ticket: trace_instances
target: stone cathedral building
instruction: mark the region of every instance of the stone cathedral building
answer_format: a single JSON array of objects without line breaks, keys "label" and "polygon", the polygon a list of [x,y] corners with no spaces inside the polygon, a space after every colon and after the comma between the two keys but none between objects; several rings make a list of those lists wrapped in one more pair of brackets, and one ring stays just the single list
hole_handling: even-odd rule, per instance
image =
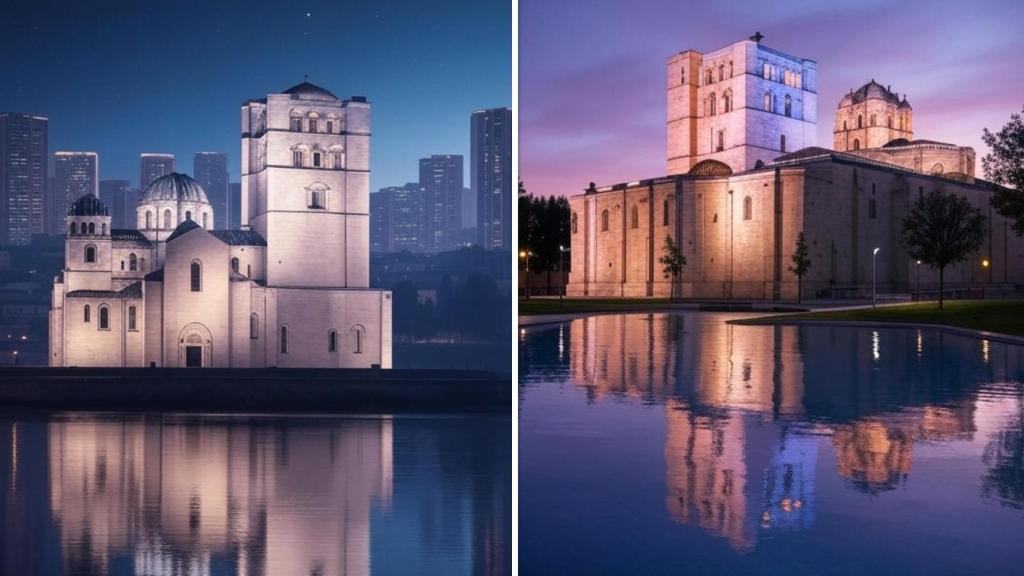
[{"label": "stone cathedral building", "polygon": [[987,216],[988,234],[982,249],[965,262],[946,270],[947,286],[998,286],[1024,282],[1024,242],[1012,232],[1006,219],[992,212],[989,200],[995,185],[975,177],[975,153],[970,147],[914,138],[913,111],[909,101],[873,80],[843,96],[836,108],[833,149],[816,146],[817,101],[816,63],[763,46],[760,34],[705,55],[690,49],[667,59],[667,176],[606,186],[591,185],[584,194],[571,197],[571,271],[567,293],[578,296],[667,297],[674,287],[659,262],[669,235],[688,260],[675,291],[684,297],[739,299],[796,299],[798,282],[789,269],[798,234],[803,231],[813,264],[803,283],[804,297],[870,295],[873,267],[877,267],[878,291],[905,291],[937,287],[937,272],[912,260],[901,244],[901,222],[916,197],[936,189],[965,196]]},{"label": "stone cathedral building", "polygon": [[112,229],[109,211],[94,195],[83,196],[68,210],[65,269],[55,278],[50,316],[50,366],[281,367],[391,367],[391,293],[369,288],[369,166],[370,104],[362,96],[343,101],[321,87],[305,82],[284,91],[241,105],[242,230],[214,230],[214,211],[202,187],[188,176],[172,172],[153,181],[143,191],[137,209],[137,230]]}]

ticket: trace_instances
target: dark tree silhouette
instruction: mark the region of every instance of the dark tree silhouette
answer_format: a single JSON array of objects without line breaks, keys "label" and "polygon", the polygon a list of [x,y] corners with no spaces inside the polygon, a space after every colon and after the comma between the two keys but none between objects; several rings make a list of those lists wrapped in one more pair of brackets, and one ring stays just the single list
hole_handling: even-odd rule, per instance
[{"label": "dark tree silhouette", "polygon": [[680,275],[687,263],[686,258],[676,244],[670,234],[665,236],[664,253],[659,259],[659,263],[663,264],[663,277],[672,279],[670,290],[670,299],[674,299],[676,295],[675,289]]},{"label": "dark tree silhouette", "polygon": [[802,231],[797,235],[795,250],[791,257],[792,264],[788,269],[798,277],[798,303],[802,302],[802,278],[809,270],[811,266],[811,262],[805,238],[804,232]]},{"label": "dark tree silhouette", "polygon": [[1024,119],[1020,113],[1013,113],[1008,123],[995,134],[984,128],[982,139],[991,151],[982,158],[982,165],[986,178],[996,183],[1010,188],[999,187],[994,190],[992,197],[992,205],[997,213],[1012,220],[1012,226],[1017,235],[1024,235]]}]

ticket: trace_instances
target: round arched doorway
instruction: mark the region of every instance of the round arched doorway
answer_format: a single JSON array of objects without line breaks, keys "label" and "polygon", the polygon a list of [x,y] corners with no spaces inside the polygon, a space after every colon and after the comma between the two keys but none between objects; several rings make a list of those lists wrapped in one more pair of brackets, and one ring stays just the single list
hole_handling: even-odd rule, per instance
[{"label": "round arched doorway", "polygon": [[204,325],[197,323],[190,323],[182,330],[179,337],[179,351],[178,366],[189,367],[207,367],[211,365],[212,351],[212,339],[209,331]]}]

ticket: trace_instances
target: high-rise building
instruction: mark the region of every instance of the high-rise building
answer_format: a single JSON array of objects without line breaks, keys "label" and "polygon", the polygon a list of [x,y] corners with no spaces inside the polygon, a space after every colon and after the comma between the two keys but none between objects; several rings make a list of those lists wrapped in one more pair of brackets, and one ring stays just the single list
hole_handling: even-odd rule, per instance
[{"label": "high-rise building", "polygon": [[424,196],[418,183],[409,183],[403,186],[383,188],[371,196],[371,252],[398,252],[405,251],[416,252],[431,251],[432,249],[424,245]]},{"label": "high-rise building", "polygon": [[477,236],[479,244],[486,249],[507,249],[511,248],[512,210],[512,109],[503,107],[474,111],[471,116],[471,184],[476,198],[477,220]]},{"label": "high-rise building", "polygon": [[47,117],[15,113],[0,113],[0,245],[29,245],[33,234],[56,233],[47,217],[48,145],[48,121]]},{"label": "high-rise building", "polygon": [[194,155],[193,162],[193,177],[204,189],[214,209],[214,229],[228,229],[232,210],[229,191],[228,158],[227,153],[219,152],[199,152]]},{"label": "high-rise building", "polygon": [[419,184],[423,194],[424,206],[424,228],[425,238],[423,249],[428,252],[439,252],[450,249],[456,245],[461,227],[461,197],[463,186],[463,155],[433,155],[428,158],[420,159],[420,175]]},{"label": "high-rise building", "polygon": [[173,154],[155,153],[144,153],[140,155],[140,166],[139,191],[145,190],[146,186],[154,180],[164,175],[175,172],[175,158]]},{"label": "high-rise building", "polygon": [[57,151],[53,154],[54,164],[54,201],[50,207],[58,212],[52,216],[59,224],[58,228],[63,231],[65,219],[68,210],[79,197],[88,195],[99,198],[98,155],[94,152]]},{"label": "high-rise building", "polygon": [[229,229],[239,229],[241,225],[241,182],[231,182],[229,185],[229,204],[231,212],[229,216],[230,222]]},{"label": "high-rise building", "polygon": [[461,225],[463,230],[472,228],[475,229],[477,222],[477,206],[476,199],[470,187],[463,187],[461,198]]},{"label": "high-rise building", "polygon": [[100,180],[99,187],[99,194],[100,198],[110,211],[111,221],[111,227],[117,229],[135,229],[137,222],[136,212],[137,200],[137,191],[132,189],[128,180],[114,179]]}]

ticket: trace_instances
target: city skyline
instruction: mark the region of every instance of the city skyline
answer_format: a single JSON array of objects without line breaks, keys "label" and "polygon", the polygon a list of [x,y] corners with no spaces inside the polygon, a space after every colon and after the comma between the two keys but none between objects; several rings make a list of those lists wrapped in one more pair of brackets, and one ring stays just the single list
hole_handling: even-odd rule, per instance
[{"label": "city skyline", "polygon": [[[145,8],[14,5],[0,28],[4,50],[22,57],[0,62],[0,75],[15,88],[0,95],[0,110],[48,116],[50,150],[92,150],[104,159],[100,178],[136,180],[139,153],[164,151],[181,159],[206,150],[228,151],[230,182],[239,181],[238,117],[241,104],[252,94],[279,92],[307,78],[343,97],[366,96],[375,107],[376,146],[371,171],[371,189],[415,181],[416,159],[438,152],[469,155],[468,116],[475,109],[511,105],[511,43],[491,41],[504,35],[511,41],[511,25],[504,6],[457,2],[436,8],[407,3],[356,13],[330,2],[308,2],[300,6],[271,5],[262,10],[250,10],[240,3],[185,7],[155,6]],[[148,30],[185,21],[192,25],[174,50],[147,40]],[[250,40],[271,21],[279,42],[263,43]],[[60,77],[37,74],[41,68],[68,71]],[[460,80],[466,69],[476,70],[471,85]],[[335,33],[338,22],[346,23],[344,35]],[[337,61],[323,58],[324,53],[342,55]]]}]

